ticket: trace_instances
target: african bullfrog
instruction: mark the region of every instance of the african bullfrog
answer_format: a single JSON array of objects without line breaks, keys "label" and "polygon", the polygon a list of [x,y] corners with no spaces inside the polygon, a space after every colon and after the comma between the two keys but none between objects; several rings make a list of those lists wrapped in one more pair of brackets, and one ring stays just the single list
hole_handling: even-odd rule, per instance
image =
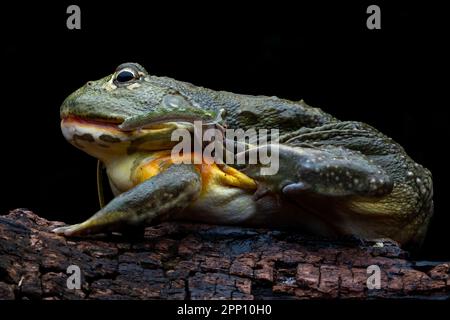
[{"label": "african bullfrog", "polygon": [[[119,66],[113,74],[96,81],[90,81],[66,98],[60,109],[62,131],[66,139],[75,146],[98,159],[104,165],[114,198],[90,218],[82,223],[58,228],[53,231],[68,237],[139,229],[147,225],[170,220],[186,220],[208,223],[279,228],[290,227],[325,236],[351,235],[362,238],[391,238],[402,244],[419,244],[423,240],[433,209],[431,172],[413,161],[400,145],[365,123],[339,120],[318,108],[311,107],[303,101],[290,101],[276,97],[244,95],[212,90],[169,78],[151,75],[138,63],[126,63]],[[279,167],[277,173],[272,175],[262,174],[263,163],[222,164],[204,160],[197,152],[179,154],[180,157],[201,158],[196,162],[178,162],[171,154],[171,150],[178,142],[170,138],[175,130],[186,130],[191,133],[194,121],[202,121],[213,126],[230,129],[278,129]],[[272,142],[263,145],[246,145],[246,153],[253,148],[267,149]]]}]

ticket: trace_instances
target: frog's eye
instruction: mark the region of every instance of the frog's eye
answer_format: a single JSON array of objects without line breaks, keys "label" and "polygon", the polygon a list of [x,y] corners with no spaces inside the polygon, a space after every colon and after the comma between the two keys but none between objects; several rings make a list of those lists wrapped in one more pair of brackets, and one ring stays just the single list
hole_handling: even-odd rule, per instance
[{"label": "frog's eye", "polygon": [[138,73],[134,70],[130,68],[126,68],[116,72],[114,81],[117,83],[121,84],[126,83],[139,79],[139,77]]}]

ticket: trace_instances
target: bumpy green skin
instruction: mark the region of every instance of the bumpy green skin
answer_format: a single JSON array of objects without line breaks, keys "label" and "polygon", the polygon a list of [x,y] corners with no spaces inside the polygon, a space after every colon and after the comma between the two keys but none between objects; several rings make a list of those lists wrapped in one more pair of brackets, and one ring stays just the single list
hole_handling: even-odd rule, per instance
[{"label": "bumpy green skin", "polygon": [[[295,102],[274,97],[244,95],[198,87],[191,84],[164,77],[151,76],[139,64],[125,64],[120,66],[115,74],[87,84],[68,97],[61,107],[61,118],[69,116],[122,123],[121,128],[125,131],[143,127],[147,124],[165,118],[169,119],[191,115],[193,119],[214,120],[224,109],[223,122],[230,128],[280,129],[280,170],[276,176],[260,176],[259,165],[250,165],[240,169],[258,182],[259,189],[254,198],[263,197],[266,191],[278,194],[283,200],[297,205],[299,211],[308,212],[343,233],[391,237],[404,244],[416,244],[422,241],[433,210],[431,173],[408,156],[400,145],[364,123],[339,120],[317,108],[310,107],[302,101]],[[140,77],[125,84],[113,82],[116,73],[125,68],[131,68],[140,73]]]}]

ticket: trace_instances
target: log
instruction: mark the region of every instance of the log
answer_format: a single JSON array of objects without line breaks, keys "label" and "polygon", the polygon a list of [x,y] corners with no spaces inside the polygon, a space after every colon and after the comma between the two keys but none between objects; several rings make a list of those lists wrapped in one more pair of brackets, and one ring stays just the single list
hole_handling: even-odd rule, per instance
[{"label": "log", "polygon": [[[303,235],[297,232],[173,222],[146,228],[144,237],[140,239],[131,239],[115,235],[78,239],[69,239],[50,233],[51,229],[64,223],[46,220],[25,209],[16,209],[0,218],[0,299],[260,299],[374,299],[399,298],[450,299],[450,262],[410,261],[407,253],[391,240],[365,241],[353,239],[328,240]],[[366,271],[369,265],[378,265],[381,271],[381,289],[368,288],[367,279],[372,275]],[[69,288],[67,284],[73,273],[67,271],[70,264],[80,267],[81,289]]]}]

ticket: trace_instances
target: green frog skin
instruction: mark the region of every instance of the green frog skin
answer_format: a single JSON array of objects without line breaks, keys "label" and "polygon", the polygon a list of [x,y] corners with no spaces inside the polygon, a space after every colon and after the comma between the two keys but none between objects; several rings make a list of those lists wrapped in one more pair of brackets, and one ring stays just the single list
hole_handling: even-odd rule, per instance
[{"label": "green frog skin", "polygon": [[[361,122],[341,121],[317,108],[310,107],[303,101],[291,101],[274,97],[245,95],[212,90],[169,78],[150,75],[143,67],[135,63],[126,63],[119,66],[113,74],[99,80],[89,82],[66,98],[60,109],[62,131],[68,142],[103,162],[115,198],[89,219],[79,224],[56,228],[54,232],[67,236],[82,236],[99,233],[122,232],[167,220],[185,220],[209,223],[277,228],[295,228],[319,235],[328,236],[351,235],[366,239],[391,238],[403,245],[416,245],[422,243],[433,209],[431,172],[409,158],[401,146],[372,127]],[[261,174],[262,163],[237,166],[206,163],[194,164],[176,164],[170,156],[171,148],[179,142],[171,140],[171,132],[181,128],[191,130],[195,120],[219,124],[236,129],[279,129],[279,172],[270,176]],[[253,147],[267,149],[268,144]],[[195,157],[199,155],[191,154],[182,156]]]}]

